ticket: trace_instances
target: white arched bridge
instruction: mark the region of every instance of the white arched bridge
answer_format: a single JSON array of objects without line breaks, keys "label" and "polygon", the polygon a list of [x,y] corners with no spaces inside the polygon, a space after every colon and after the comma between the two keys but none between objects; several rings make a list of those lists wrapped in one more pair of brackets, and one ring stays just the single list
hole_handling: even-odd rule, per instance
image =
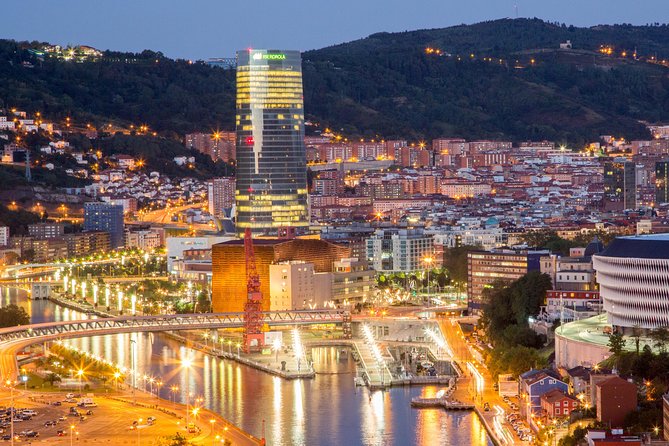
[{"label": "white arched bridge", "polygon": [[[149,316],[125,316],[61,322],[53,322],[6,328],[0,329],[0,344],[18,340],[32,340],[39,342],[56,338],[63,338],[84,337],[118,333],[171,331],[204,329],[237,328],[244,327],[244,312],[237,313],[187,314]],[[342,310],[301,310],[299,311],[269,311],[263,313],[263,323],[272,326],[285,326],[342,323],[346,312]]]},{"label": "white arched bridge", "polygon": [[[219,329],[226,328],[239,328],[244,326],[244,312],[234,313],[186,314],[146,316],[124,316],[71,321],[42,323],[0,329],[0,367],[3,378],[17,376],[16,352],[28,345],[58,339],[96,336],[121,333]],[[263,323],[272,326],[287,326],[344,323],[345,310],[299,310],[297,311],[269,311],[263,313]]]}]

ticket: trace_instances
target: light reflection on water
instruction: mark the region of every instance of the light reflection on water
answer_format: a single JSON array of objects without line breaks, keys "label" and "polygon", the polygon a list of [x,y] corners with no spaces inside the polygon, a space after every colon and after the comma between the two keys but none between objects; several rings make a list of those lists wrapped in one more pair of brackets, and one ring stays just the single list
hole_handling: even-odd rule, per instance
[{"label": "light reflection on water", "polygon": [[[436,386],[396,388],[383,392],[354,387],[355,365],[353,358],[336,347],[312,349],[312,355],[317,375],[316,379],[287,381],[235,363],[193,352],[165,335],[144,333],[135,335],[121,334],[67,340],[72,345],[126,366],[131,367],[130,343],[131,335],[137,339],[137,370],[165,382],[159,392],[164,399],[171,400],[171,385],[178,385],[177,401],[185,402],[187,387],[196,397],[203,396],[205,405],[257,437],[263,435],[263,420],[268,444],[277,446],[308,445],[455,445],[491,446],[485,428],[474,414],[466,412],[446,412],[440,409],[416,410],[410,407],[411,398],[417,396],[433,396],[440,389]],[[33,323],[88,318],[80,313],[59,307],[48,301],[30,301],[17,295],[16,290],[0,290],[0,306],[15,303],[33,312]],[[194,366],[188,374],[181,369],[179,361],[190,354],[194,361]]]}]

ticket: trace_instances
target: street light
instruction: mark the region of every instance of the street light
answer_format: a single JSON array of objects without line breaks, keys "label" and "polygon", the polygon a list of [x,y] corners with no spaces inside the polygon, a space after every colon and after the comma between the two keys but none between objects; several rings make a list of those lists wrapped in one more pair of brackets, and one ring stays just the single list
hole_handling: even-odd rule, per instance
[{"label": "street light", "polygon": [[[74,425],[70,425],[70,444],[71,446],[73,445],[74,431],[75,427]],[[12,433],[12,437],[13,439],[13,435]],[[13,441],[12,442],[13,444]]]},{"label": "street light", "polygon": [[79,383],[79,390],[81,393],[82,389],[82,378],[84,374],[84,370],[82,369],[78,369],[76,373],[78,377]]},{"label": "street light", "polygon": [[275,338],[272,344],[272,348],[275,350],[276,354],[276,361],[278,364],[278,360],[279,352],[281,348],[281,340],[280,340],[277,338]]},{"label": "street light", "polygon": [[186,394],[186,427],[188,430],[189,420],[189,410],[190,388],[190,369],[192,366],[192,361],[188,358],[182,360],[182,366],[186,371],[186,388],[185,386]]},{"label": "street light", "polygon": [[13,446],[14,444],[14,416],[15,418],[14,401],[13,395],[14,387],[14,382],[10,380],[6,380],[6,385],[10,387],[10,391],[11,413],[11,445]]},{"label": "street light", "polygon": [[140,426],[143,420],[144,419],[140,418],[138,419],[137,430],[137,445],[139,446],[140,444]]},{"label": "street light", "polygon": [[240,358],[240,351],[241,343],[238,342],[236,345],[237,349],[238,359]]},{"label": "street light", "polygon": [[179,387],[175,385],[174,385],[170,387],[170,390],[172,398],[174,408],[176,408],[175,394],[179,389]]}]

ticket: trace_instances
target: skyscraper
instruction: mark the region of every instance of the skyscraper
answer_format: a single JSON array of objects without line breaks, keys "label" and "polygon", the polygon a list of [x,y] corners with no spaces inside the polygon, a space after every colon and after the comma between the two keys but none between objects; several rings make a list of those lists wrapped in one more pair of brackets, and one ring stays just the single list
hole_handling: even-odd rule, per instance
[{"label": "skyscraper", "polygon": [[655,171],[656,175],[656,203],[669,203],[669,160],[665,161],[656,162],[656,167]]},{"label": "skyscraper", "polygon": [[101,231],[109,233],[111,249],[123,248],[124,244],[124,223],[123,206],[112,204],[96,202],[91,202],[84,205],[84,218],[83,227],[84,231]]},{"label": "skyscraper", "polygon": [[240,235],[249,226],[255,234],[276,235],[281,227],[291,227],[304,230],[309,224],[307,201],[306,152],[304,142],[304,120],[301,57],[299,51],[257,50],[238,51],[236,115],[236,130],[237,138],[236,221],[237,231]]},{"label": "skyscraper", "polygon": [[608,208],[621,210],[626,209],[635,209],[637,205],[636,200],[637,191],[636,182],[636,166],[634,162],[628,161],[608,161],[604,163],[604,194],[606,202],[605,204]]}]

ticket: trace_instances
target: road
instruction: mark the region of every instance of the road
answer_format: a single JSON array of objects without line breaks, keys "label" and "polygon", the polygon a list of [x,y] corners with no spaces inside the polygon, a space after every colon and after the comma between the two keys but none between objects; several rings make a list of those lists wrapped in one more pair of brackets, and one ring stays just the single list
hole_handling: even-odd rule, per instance
[{"label": "road", "polygon": [[[473,399],[475,403],[486,422],[495,430],[496,434],[502,445],[525,445],[529,443],[519,439],[505,419],[505,415],[512,412],[510,405],[506,404],[493,387],[494,380],[485,365],[478,362],[473,355],[456,318],[440,318],[438,321],[443,335],[453,352],[454,358],[463,371],[465,378],[458,380],[458,390],[454,396],[457,400]],[[476,392],[478,379],[483,392]],[[489,403],[490,410],[485,412],[484,407],[485,402]],[[481,378],[477,378],[475,374],[479,374]]]},{"label": "road", "polygon": [[139,221],[144,222],[167,224],[172,224],[171,217],[175,214],[190,209],[201,208],[207,204],[203,202],[179,206],[173,206],[146,212],[138,213],[139,217]]}]

